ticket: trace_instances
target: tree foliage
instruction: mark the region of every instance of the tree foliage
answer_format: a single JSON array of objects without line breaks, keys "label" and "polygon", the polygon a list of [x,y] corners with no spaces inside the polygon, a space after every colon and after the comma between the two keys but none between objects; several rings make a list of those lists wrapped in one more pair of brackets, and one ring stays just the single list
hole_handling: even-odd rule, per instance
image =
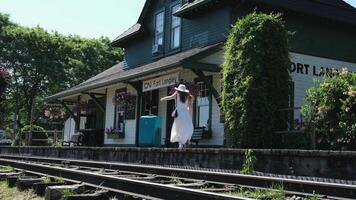
[{"label": "tree foliage", "polygon": [[73,35],[65,36],[55,32],[49,32],[39,27],[30,28],[20,26],[11,22],[7,15],[0,14],[0,43],[2,48],[0,50],[0,62],[12,73],[12,81],[9,94],[7,96],[6,109],[7,115],[5,120],[10,123],[15,104],[18,104],[18,110],[20,126],[30,123],[31,109],[33,109],[35,121],[43,114],[44,103],[43,98],[47,96],[74,86],[82,82],[121,61],[123,53],[121,49],[111,47],[109,39],[104,37],[97,39],[88,39]]},{"label": "tree foliage", "polygon": [[2,96],[6,89],[9,84],[10,80],[10,75],[6,69],[2,66],[0,64],[0,106],[2,102]]},{"label": "tree foliage", "polygon": [[312,126],[315,126],[317,135],[317,148],[321,149],[344,150],[356,150],[356,73],[351,73],[344,70],[340,73],[332,77],[324,77],[324,80],[319,81],[319,85],[308,90],[308,95],[306,98],[307,104],[303,106],[303,112],[310,121]]},{"label": "tree foliage", "polygon": [[279,14],[265,14],[253,13],[248,15],[244,18],[236,22],[229,35],[225,49],[225,61],[223,65],[223,82],[222,103],[224,112],[225,124],[225,132],[227,140],[227,145],[231,147],[250,148],[272,148],[276,138],[272,136],[273,131],[280,129],[284,125],[283,118],[278,110],[279,109],[288,107],[289,101],[289,92],[290,78],[288,67],[290,63],[288,47],[288,33]]}]

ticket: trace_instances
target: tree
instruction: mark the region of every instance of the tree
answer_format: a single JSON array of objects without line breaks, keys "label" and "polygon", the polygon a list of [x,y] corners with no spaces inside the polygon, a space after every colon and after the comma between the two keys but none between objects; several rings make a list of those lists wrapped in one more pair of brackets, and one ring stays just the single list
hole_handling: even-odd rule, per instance
[{"label": "tree", "polygon": [[1,120],[0,121],[0,126],[1,128],[4,124],[3,120],[5,117],[4,112],[5,114],[5,106],[3,100],[3,96],[10,82],[10,75],[4,67],[0,65],[0,119],[3,119]]},{"label": "tree", "polygon": [[263,14],[253,13],[236,22],[229,35],[225,49],[225,61],[223,65],[223,85],[222,100],[225,122],[225,132],[227,140],[227,145],[231,147],[250,148],[269,148],[274,147],[276,138],[272,136],[273,131],[277,130],[286,124],[283,120],[286,120],[278,110],[279,109],[288,107],[289,101],[289,93],[290,77],[288,68],[290,63],[288,45],[288,33],[286,30],[280,14]]},{"label": "tree", "polygon": [[2,102],[2,96],[4,92],[5,92],[8,85],[9,85],[10,79],[10,75],[4,67],[0,65],[0,106]]},{"label": "tree", "polygon": [[315,126],[317,134],[317,148],[331,150],[356,150],[356,73],[351,73],[344,69],[340,74],[336,74],[332,77],[326,77],[321,81],[318,82],[318,86],[311,88],[307,91],[308,95],[306,98],[307,103],[303,106],[302,110],[307,119],[309,119],[311,126]]},{"label": "tree", "polygon": [[37,119],[43,115],[43,109],[45,105],[43,98],[47,96],[74,86],[121,61],[123,53],[121,49],[111,47],[109,39],[103,37],[98,39],[87,39],[76,36],[65,36],[55,32],[50,33],[40,27],[30,28],[20,26],[10,22],[7,15],[0,14],[0,25],[5,24],[0,27],[0,43],[2,47],[0,50],[0,61],[12,74],[12,81],[9,93],[7,96],[7,121],[13,110],[15,114],[19,116],[18,124],[21,127],[32,122],[36,123]]}]

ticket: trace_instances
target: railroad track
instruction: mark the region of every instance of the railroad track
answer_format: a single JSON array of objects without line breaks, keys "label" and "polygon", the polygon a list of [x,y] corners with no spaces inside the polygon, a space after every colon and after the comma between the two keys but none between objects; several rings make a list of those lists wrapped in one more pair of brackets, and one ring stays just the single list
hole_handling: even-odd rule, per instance
[{"label": "railroad track", "polygon": [[[356,199],[356,185],[301,180],[284,178],[248,175],[192,169],[186,169],[165,167],[133,164],[76,160],[46,158],[42,157],[19,156],[9,155],[0,155],[0,165],[9,165],[15,168],[24,170],[30,173],[40,173],[64,178],[75,181],[79,181],[90,186],[102,188],[119,193],[139,197],[143,199],[180,199],[184,200],[211,199],[235,199],[246,200],[249,198],[228,195],[229,191],[238,190],[239,187],[256,188],[269,188],[274,185],[283,184],[283,188],[289,196],[296,195],[303,196],[307,196],[311,194],[318,194],[319,199]],[[180,184],[173,183],[176,178]],[[107,170],[108,173],[100,173]]]}]

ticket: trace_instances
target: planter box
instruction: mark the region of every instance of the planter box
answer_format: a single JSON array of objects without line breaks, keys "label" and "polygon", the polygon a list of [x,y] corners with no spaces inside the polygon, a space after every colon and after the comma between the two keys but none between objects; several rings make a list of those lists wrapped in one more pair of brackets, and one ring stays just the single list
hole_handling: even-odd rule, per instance
[{"label": "planter box", "polygon": [[125,138],[125,134],[123,133],[117,133],[113,134],[107,134],[107,137],[110,139],[124,139]]}]

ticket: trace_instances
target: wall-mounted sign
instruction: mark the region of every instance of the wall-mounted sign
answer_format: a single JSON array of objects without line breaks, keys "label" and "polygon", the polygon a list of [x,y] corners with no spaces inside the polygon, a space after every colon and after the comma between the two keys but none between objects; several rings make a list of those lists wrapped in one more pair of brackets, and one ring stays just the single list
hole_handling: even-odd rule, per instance
[{"label": "wall-mounted sign", "polygon": [[[322,80],[324,76],[332,76],[340,72],[343,68],[347,68],[349,72],[356,73],[356,63],[352,63],[343,61],[314,56],[290,52],[291,65],[290,66],[291,76],[294,83],[294,106],[299,107],[305,104],[305,98],[307,95],[307,90],[312,87],[318,85],[318,82],[315,82],[315,80]],[[295,118],[300,118],[300,112],[295,110]]]},{"label": "wall-mounted sign", "polygon": [[295,53],[290,53],[291,62],[290,69],[291,73],[294,74],[306,75],[319,77],[322,76],[332,76],[337,73],[341,71],[342,68],[347,68],[349,72],[356,72],[356,64],[354,63],[350,63],[342,61],[318,57],[307,55]]},{"label": "wall-mounted sign", "polygon": [[143,92],[149,91],[169,86],[174,85],[179,82],[179,73],[173,73],[175,74],[171,74],[162,76],[152,79],[144,81],[143,82]]}]

